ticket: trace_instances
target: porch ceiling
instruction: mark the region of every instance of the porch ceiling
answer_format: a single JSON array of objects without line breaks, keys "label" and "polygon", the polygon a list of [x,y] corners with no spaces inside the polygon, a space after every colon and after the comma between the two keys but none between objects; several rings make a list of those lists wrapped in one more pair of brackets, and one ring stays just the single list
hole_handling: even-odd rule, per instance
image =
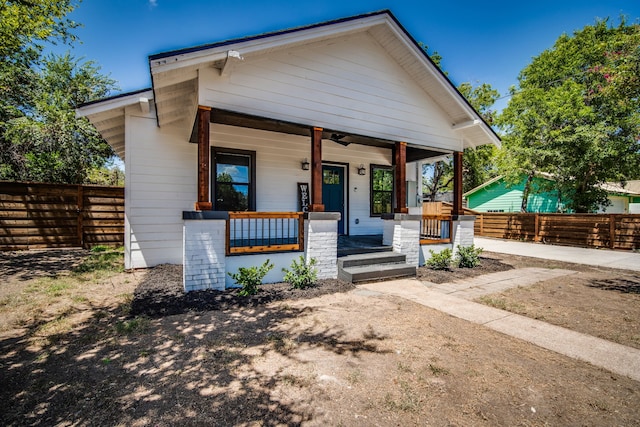
[{"label": "porch ceiling", "polygon": [[[255,129],[302,136],[311,137],[312,128],[306,125],[226,110],[211,108],[211,123]],[[354,134],[347,134],[338,130],[323,129],[322,140],[330,140],[345,146],[353,144],[393,149],[396,141],[389,140]],[[407,163],[442,156],[451,153],[426,147],[407,145]],[[194,121],[190,141],[192,143],[197,143],[198,139],[197,130],[197,121]]]}]

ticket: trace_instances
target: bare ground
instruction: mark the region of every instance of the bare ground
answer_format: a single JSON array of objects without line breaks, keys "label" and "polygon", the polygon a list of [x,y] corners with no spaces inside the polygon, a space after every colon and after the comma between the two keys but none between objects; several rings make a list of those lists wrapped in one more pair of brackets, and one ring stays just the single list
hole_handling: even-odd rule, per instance
[{"label": "bare ground", "polygon": [[[146,271],[91,277],[62,286],[48,279],[49,266],[56,266],[54,251],[47,257],[41,274],[25,273],[9,254],[0,253],[0,425],[24,425],[372,425],[640,425],[640,383],[396,297],[372,295],[338,281],[325,282],[317,288],[295,294],[285,285],[269,286],[259,297],[243,300],[232,292],[180,294],[180,267],[164,266]],[[551,321],[555,314],[571,328],[615,337],[623,328],[638,331],[638,275],[570,264],[577,274],[491,297],[507,308],[524,307],[522,311]],[[486,253],[483,268],[439,273],[421,270],[423,280],[448,282],[460,277],[528,266],[568,268],[566,264]],[[28,266],[38,272],[38,263]],[[64,277],[64,267],[56,272]]]}]

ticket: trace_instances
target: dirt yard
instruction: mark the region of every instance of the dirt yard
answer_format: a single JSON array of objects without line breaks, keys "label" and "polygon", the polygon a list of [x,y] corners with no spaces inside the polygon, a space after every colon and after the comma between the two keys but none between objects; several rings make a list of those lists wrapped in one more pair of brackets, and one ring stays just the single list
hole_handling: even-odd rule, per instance
[{"label": "dirt yard", "polygon": [[[162,266],[148,271],[67,273],[89,255],[83,251],[48,251],[31,255],[0,252],[0,424],[4,426],[97,425],[148,426],[232,425],[253,426],[298,425],[373,426],[438,425],[447,426],[640,425],[640,383],[390,295],[379,297],[340,281],[328,281],[309,291],[291,292],[285,284],[265,286],[261,296],[241,299],[233,292],[180,294],[180,267]],[[481,269],[444,272],[420,271],[420,279],[447,283],[458,278],[529,266],[566,268],[576,271],[574,275],[485,297],[482,302],[640,348],[640,276],[625,272],[486,253]]]}]

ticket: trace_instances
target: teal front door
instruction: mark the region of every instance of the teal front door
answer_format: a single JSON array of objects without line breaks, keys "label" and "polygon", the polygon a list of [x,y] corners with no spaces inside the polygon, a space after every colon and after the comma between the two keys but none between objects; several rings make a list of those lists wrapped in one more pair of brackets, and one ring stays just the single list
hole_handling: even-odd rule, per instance
[{"label": "teal front door", "polygon": [[345,234],[344,224],[345,214],[345,193],[344,189],[345,175],[345,168],[341,166],[323,165],[322,168],[323,174],[322,197],[322,201],[325,207],[325,212],[338,212],[342,215],[338,224],[338,234]]}]

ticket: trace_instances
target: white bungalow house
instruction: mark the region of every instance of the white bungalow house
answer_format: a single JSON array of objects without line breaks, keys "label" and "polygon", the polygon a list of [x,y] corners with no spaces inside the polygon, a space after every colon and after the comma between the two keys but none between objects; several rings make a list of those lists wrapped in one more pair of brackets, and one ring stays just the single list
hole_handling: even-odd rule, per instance
[{"label": "white bungalow house", "polygon": [[[337,277],[337,236],[384,235],[384,243],[403,254],[409,264],[418,265],[423,258],[421,246],[431,243],[450,245],[473,241],[473,218],[462,217],[462,149],[487,144],[499,145],[499,138],[388,10],[303,27],[152,55],[149,59],[153,88],[85,104],[77,113],[88,118],[125,163],[125,268],[143,268],[165,263],[184,264],[185,290],[209,288],[222,289],[231,284],[228,274],[243,266],[259,265],[267,256],[276,264],[266,281],[282,280],[281,269],[300,255],[317,258],[320,277]],[[421,195],[420,162],[452,153],[456,169],[454,218],[422,218],[418,202]]]}]

